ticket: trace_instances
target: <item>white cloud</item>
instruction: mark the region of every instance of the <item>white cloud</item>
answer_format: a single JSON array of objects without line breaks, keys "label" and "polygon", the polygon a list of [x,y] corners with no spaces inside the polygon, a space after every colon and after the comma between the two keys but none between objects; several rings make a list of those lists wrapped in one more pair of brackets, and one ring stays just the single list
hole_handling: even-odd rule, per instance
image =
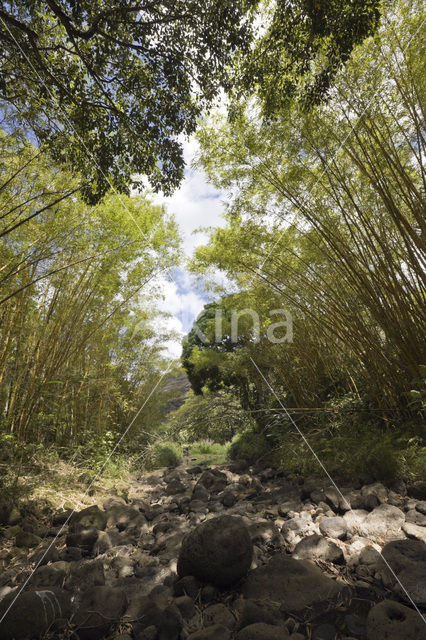
[{"label": "white cloud", "polygon": [[[171,197],[165,197],[161,194],[154,194],[150,196],[154,203],[165,205],[169,213],[173,214],[179,227],[183,240],[183,247],[186,257],[190,257],[195,247],[201,245],[206,242],[208,235],[204,233],[192,233],[200,227],[215,227],[224,225],[222,214],[224,208],[222,200],[223,194],[207,183],[205,174],[200,170],[192,170],[191,164],[198,147],[197,141],[193,137],[183,143],[185,166],[185,176],[181,186]],[[178,334],[180,338],[170,340],[165,343],[165,352],[171,358],[178,358],[181,354],[181,339],[190,329],[194,321],[204,306],[206,299],[197,291],[192,276],[184,269],[177,269],[174,274],[173,282],[162,277],[155,281],[160,287],[164,295],[164,300],[159,300],[159,307],[161,311],[171,314],[171,318],[165,318],[162,327]]]},{"label": "white cloud", "polygon": [[207,237],[205,233],[192,234],[198,227],[223,226],[225,222],[221,216],[224,209],[222,198],[222,193],[207,183],[205,173],[201,170],[192,170],[191,164],[198,147],[197,141],[193,137],[187,141],[183,142],[185,165],[185,177],[180,188],[169,198],[159,194],[154,195],[154,203],[165,204],[168,211],[174,215],[182,233],[185,255],[190,256],[194,248],[204,243]]},{"label": "white cloud", "polygon": [[186,335],[192,326],[194,320],[203,308],[205,301],[195,290],[191,288],[191,281],[189,275],[180,269],[176,278],[173,282],[162,277],[158,278],[155,284],[160,288],[165,299],[158,299],[158,307],[160,311],[171,315],[167,317],[162,317],[159,323],[159,329],[176,333],[177,337],[165,342],[165,351],[168,356],[172,358],[178,358],[181,354],[181,341],[184,335]]}]

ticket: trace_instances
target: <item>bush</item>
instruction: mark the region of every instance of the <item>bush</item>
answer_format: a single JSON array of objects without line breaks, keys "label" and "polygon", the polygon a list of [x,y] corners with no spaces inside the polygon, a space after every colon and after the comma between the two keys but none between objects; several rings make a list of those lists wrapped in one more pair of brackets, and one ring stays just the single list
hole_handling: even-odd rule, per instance
[{"label": "bush", "polygon": [[157,442],[150,446],[147,452],[145,463],[146,469],[151,470],[166,467],[175,467],[179,465],[182,460],[182,449],[176,444],[170,441],[166,441],[162,442]]},{"label": "bush", "polygon": [[229,449],[229,456],[231,460],[243,459],[250,463],[253,463],[261,458],[265,458],[269,456],[271,452],[271,447],[264,433],[262,432],[250,429],[235,437],[232,442]]},{"label": "bush", "polygon": [[[357,428],[314,431],[305,431],[306,438],[314,451],[331,476],[341,481],[349,481],[362,477],[369,477],[373,480],[388,482],[396,478],[413,479],[426,477],[426,448],[421,438],[407,436],[391,429],[386,430],[370,425],[364,425]],[[285,469],[305,476],[318,474],[321,470],[317,461],[298,433],[286,433],[276,454],[276,462]]]}]

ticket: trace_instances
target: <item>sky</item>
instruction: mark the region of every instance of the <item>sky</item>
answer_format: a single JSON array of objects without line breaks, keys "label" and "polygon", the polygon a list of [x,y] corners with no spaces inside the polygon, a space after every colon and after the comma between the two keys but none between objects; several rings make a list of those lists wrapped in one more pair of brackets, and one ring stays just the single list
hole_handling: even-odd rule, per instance
[{"label": "sky", "polygon": [[[194,170],[190,166],[197,149],[197,141],[193,138],[183,143],[185,164],[185,176],[180,188],[169,197],[165,197],[161,194],[154,196],[154,203],[159,204],[164,204],[169,212],[174,215],[183,239],[183,248],[186,258],[190,257],[196,247],[205,243],[208,237],[206,233],[194,233],[199,227],[223,226],[224,222],[221,216],[223,210],[224,195],[207,183],[204,173],[200,170]],[[170,280],[162,279],[161,283],[164,294],[164,299],[159,305],[161,310],[171,314],[170,318],[164,321],[164,326],[177,332],[180,338],[168,341],[165,346],[165,351],[170,358],[178,358],[181,353],[181,338],[188,332],[207,300],[207,296],[200,291],[193,278],[184,267],[175,269]]]}]

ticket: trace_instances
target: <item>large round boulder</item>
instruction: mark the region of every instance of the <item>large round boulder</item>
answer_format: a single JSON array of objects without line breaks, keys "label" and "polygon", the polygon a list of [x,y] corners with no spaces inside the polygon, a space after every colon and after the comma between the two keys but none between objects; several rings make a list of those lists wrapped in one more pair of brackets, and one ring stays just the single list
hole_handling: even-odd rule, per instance
[{"label": "large round boulder", "polygon": [[223,515],[203,522],[184,538],[179,555],[177,569],[180,577],[191,575],[203,581],[222,587],[230,586],[246,575],[251,565],[253,553],[253,546],[248,529],[241,518],[228,515]]}]

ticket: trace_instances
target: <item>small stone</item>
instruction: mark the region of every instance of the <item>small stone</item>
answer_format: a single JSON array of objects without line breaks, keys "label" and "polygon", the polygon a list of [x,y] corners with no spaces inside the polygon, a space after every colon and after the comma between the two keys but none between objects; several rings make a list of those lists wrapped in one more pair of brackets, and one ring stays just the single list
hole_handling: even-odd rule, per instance
[{"label": "small stone", "polygon": [[38,546],[41,541],[40,537],[30,532],[20,530],[16,535],[15,539],[15,543],[17,547],[24,548],[29,548]]},{"label": "small stone", "polygon": [[175,598],[183,595],[187,595],[194,599],[196,598],[201,588],[201,585],[198,579],[193,576],[189,575],[176,581],[173,586],[173,591]]},{"label": "small stone", "polygon": [[195,605],[192,599],[188,596],[181,596],[176,598],[174,602],[181,614],[184,619],[189,619],[193,617],[196,613]]},{"label": "small stone", "polygon": [[388,539],[396,538],[401,536],[401,527],[405,520],[405,515],[400,509],[394,506],[386,504],[382,504],[372,510],[360,524],[359,529],[360,536]]},{"label": "small stone", "polygon": [[230,640],[231,637],[231,633],[229,629],[221,625],[214,625],[198,631],[188,636],[187,640]]},{"label": "small stone", "polygon": [[280,625],[284,621],[278,605],[266,601],[249,599],[243,598],[236,601],[234,605],[238,620],[238,629],[241,629],[249,625],[260,622],[273,625]]},{"label": "small stone", "polygon": [[96,586],[83,593],[80,603],[73,617],[73,622],[80,640],[98,640],[106,634],[114,623],[118,622],[126,607],[127,600],[125,594],[121,589],[104,586]]},{"label": "small stone", "polygon": [[415,509],[421,513],[426,515],[426,501],[417,501]]},{"label": "small stone", "polygon": [[334,640],[337,633],[337,631],[333,624],[326,623],[319,626],[315,629],[312,638],[314,640]]},{"label": "small stone", "polygon": [[342,550],[333,542],[320,535],[314,534],[302,539],[296,546],[291,556],[299,560],[321,560],[338,564],[344,563],[344,555]]},{"label": "small stone", "polygon": [[345,520],[341,517],[336,516],[334,517],[326,517],[321,520],[319,526],[321,532],[324,536],[332,538],[341,539],[345,539],[347,532],[347,526]]},{"label": "small stone", "polygon": [[405,522],[402,526],[402,530],[404,531],[408,538],[419,540],[426,543],[426,527],[410,523],[411,522]]},{"label": "small stone", "polygon": [[107,520],[107,516],[105,512],[100,509],[97,505],[93,505],[86,508],[79,512],[74,512],[69,521],[72,528],[75,525],[80,525],[83,527],[93,527],[100,530],[106,529],[105,528]]},{"label": "small stone", "polygon": [[203,613],[204,622],[206,626],[215,625],[215,624],[222,625],[232,630],[235,626],[236,621],[233,615],[225,605],[221,603],[217,603],[206,608]]},{"label": "small stone", "polygon": [[237,634],[236,639],[239,640],[283,640],[290,637],[286,629],[282,627],[263,623],[255,623],[244,628]]},{"label": "small stone", "polygon": [[347,632],[353,636],[364,636],[366,632],[366,624],[364,620],[360,616],[353,614],[348,614],[345,618],[345,625]]}]

